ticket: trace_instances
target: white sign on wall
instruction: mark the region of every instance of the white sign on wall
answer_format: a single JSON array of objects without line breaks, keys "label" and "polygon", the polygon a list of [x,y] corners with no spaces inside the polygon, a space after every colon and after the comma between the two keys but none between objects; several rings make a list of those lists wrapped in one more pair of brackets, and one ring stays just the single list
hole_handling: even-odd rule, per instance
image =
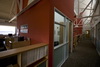
[{"label": "white sign on wall", "polygon": [[26,23],[25,25],[21,25],[20,32],[23,33],[28,33],[28,25]]}]

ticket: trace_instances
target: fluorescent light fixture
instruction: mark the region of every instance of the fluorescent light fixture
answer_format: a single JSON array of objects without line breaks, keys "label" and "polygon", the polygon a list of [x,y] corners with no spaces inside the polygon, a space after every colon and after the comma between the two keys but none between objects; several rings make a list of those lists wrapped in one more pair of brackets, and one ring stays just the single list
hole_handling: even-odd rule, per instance
[{"label": "fluorescent light fixture", "polygon": [[77,25],[75,25],[75,27],[80,27]]},{"label": "fluorescent light fixture", "polygon": [[11,18],[9,22],[11,22],[17,18],[17,16],[14,16],[12,19]]}]

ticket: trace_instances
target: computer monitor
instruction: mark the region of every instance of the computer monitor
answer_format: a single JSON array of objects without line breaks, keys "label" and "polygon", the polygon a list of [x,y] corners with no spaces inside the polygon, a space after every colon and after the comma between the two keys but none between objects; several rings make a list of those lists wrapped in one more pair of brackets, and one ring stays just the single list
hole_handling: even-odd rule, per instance
[{"label": "computer monitor", "polygon": [[18,36],[18,41],[24,41],[24,36],[20,36],[19,38]]}]

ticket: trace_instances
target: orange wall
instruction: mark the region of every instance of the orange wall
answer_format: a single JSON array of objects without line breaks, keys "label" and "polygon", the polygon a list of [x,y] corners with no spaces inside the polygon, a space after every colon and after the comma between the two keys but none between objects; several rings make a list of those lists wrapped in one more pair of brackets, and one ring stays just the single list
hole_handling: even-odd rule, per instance
[{"label": "orange wall", "polygon": [[28,10],[17,18],[18,20],[18,26],[20,29],[20,26],[24,24],[28,24],[28,30],[29,30],[27,34],[20,33],[20,35],[30,37],[28,38],[32,38],[31,39],[32,44],[41,42],[48,43],[49,43],[49,26],[50,18],[49,17],[50,13],[50,9],[49,2],[47,0],[43,0],[41,1],[37,4]]},{"label": "orange wall", "polygon": [[[31,38],[31,44],[42,42],[44,43],[48,43],[49,49],[48,56],[48,60],[49,64],[48,62],[49,66],[48,64],[49,67],[53,67],[53,32],[54,26],[53,28],[54,24],[54,16],[53,12],[54,14],[53,10],[54,12],[53,6],[51,2],[51,0],[40,0],[40,2],[35,5],[28,10],[24,12],[26,13],[21,14],[23,15],[18,16],[17,20],[18,24],[17,23],[19,30],[20,28],[20,26],[24,24],[28,24],[28,30],[29,30],[27,34],[20,33],[21,36],[25,36]],[[27,1],[24,1],[25,5],[24,3],[24,8],[25,6]]]},{"label": "orange wall", "polygon": [[[82,33],[83,26],[82,23],[83,21],[79,18],[77,18],[77,24],[80,24],[78,26],[80,27],[75,27],[75,26],[74,24],[74,28],[73,31],[74,29],[73,35],[75,36],[83,34]],[[73,23],[76,24],[76,22]]]},{"label": "orange wall", "polygon": [[[49,58],[49,65],[47,66],[52,67],[53,67],[53,40],[54,42],[53,38],[54,34],[53,35],[54,31],[53,33],[54,29],[54,6],[62,12],[68,17],[72,20],[73,20],[74,15],[73,6],[74,8],[73,0],[40,0],[40,2],[35,5],[21,15],[20,16],[19,15],[17,19],[18,25],[17,23],[19,30],[20,28],[20,26],[24,24],[28,24],[28,30],[29,30],[27,34],[20,33],[21,36],[25,36],[31,38],[31,42],[32,44],[41,42],[48,43],[49,45],[49,54],[48,52]],[[24,3],[24,8],[25,6],[27,1],[24,1],[25,5]]]},{"label": "orange wall", "polygon": [[64,14],[73,21],[74,17],[74,0],[54,0],[54,6]]},{"label": "orange wall", "polygon": [[78,28],[74,28],[74,36],[81,35],[82,33],[82,27],[76,27]]}]

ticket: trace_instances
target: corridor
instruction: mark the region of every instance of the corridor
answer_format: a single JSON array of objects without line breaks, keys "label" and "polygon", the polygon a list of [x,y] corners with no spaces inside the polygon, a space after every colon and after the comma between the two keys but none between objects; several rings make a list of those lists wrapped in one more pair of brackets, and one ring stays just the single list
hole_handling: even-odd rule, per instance
[{"label": "corridor", "polygon": [[92,43],[90,39],[86,39],[86,38],[82,40],[81,39],[79,43],[74,50],[72,54],[71,53],[69,57],[64,64],[63,63],[62,67],[100,67],[100,57],[97,52],[95,47]]}]

